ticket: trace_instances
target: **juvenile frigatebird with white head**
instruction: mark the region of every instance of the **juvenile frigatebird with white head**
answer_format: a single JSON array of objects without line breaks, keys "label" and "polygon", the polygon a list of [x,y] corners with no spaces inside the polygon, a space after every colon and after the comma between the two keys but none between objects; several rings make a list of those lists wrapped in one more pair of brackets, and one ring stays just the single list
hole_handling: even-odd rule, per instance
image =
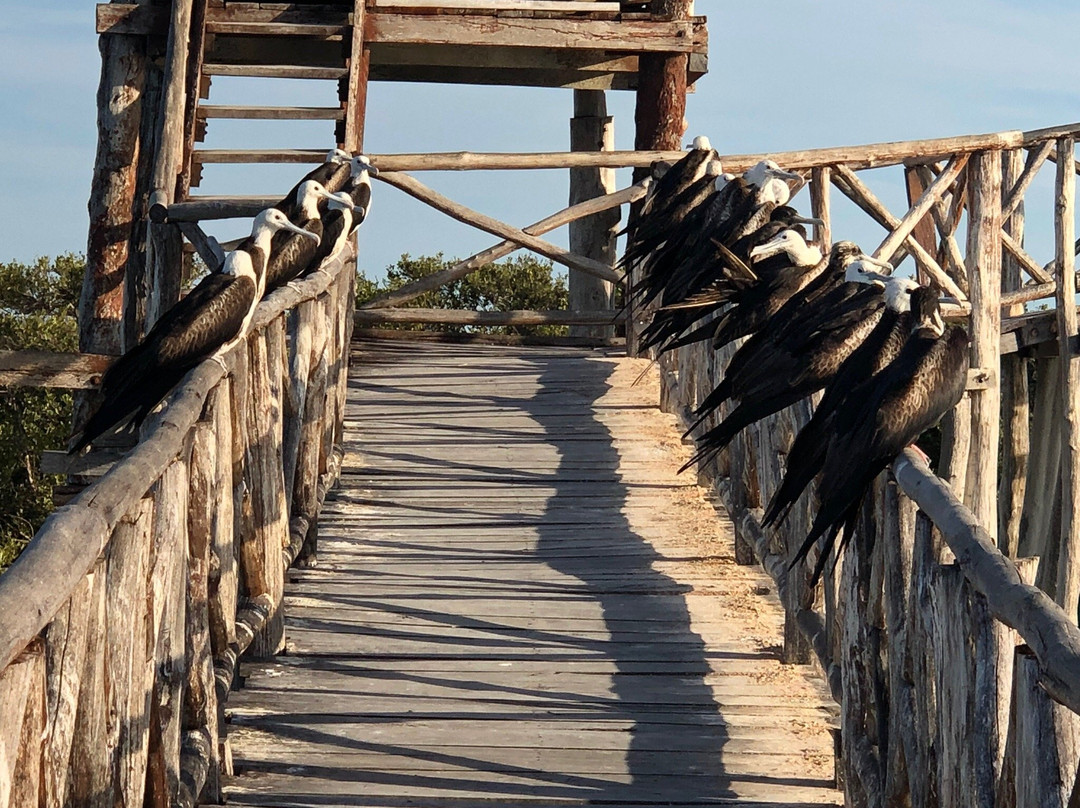
[{"label": "juvenile frigatebird with white head", "polygon": [[379,175],[379,170],[374,166],[366,155],[358,154],[352,158],[350,166],[352,174],[350,182],[345,189],[354,203],[353,222],[352,226],[354,230],[364,221],[371,209],[372,189],[370,177]]},{"label": "juvenile frigatebird with white head", "polygon": [[318,247],[322,232],[320,201],[332,199],[331,193],[315,180],[308,180],[301,184],[297,191],[297,214],[290,220],[298,227],[316,236],[315,242],[294,232],[280,233],[274,237],[266,273],[266,290],[270,291],[289,282],[297,277],[308,267]]},{"label": "juvenile frigatebird with white head", "polygon": [[338,148],[334,148],[327,153],[325,161],[302,178],[274,207],[284,212],[290,220],[296,221],[299,211],[299,190],[304,183],[310,181],[317,182],[329,192],[334,192],[340,190],[350,178],[351,168],[351,158],[348,152]]},{"label": "juvenile frigatebird with white head", "polygon": [[161,317],[141,342],[114,362],[103,375],[100,392],[104,400],[73,440],[71,452],[78,452],[115,426],[129,423],[134,430],[191,368],[208,358],[217,360],[246,334],[256,307],[264,292],[265,272],[274,233],[280,230],[291,231],[306,239],[318,241],[318,237],[296,226],[278,209],[270,208],[255,216],[250,236],[228,255],[221,271],[208,274],[184,297]]},{"label": "juvenile frigatebird with white head", "polygon": [[354,229],[354,219],[357,214],[363,217],[363,208],[356,207],[350,195],[343,190],[330,195],[326,212],[321,215],[322,233],[318,247],[300,277],[319,271],[325,261],[338,253],[342,249]]}]

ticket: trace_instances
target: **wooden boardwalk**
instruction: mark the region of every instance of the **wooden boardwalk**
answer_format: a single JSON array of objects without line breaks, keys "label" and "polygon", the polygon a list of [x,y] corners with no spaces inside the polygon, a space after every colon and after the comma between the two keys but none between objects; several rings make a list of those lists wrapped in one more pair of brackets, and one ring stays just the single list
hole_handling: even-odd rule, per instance
[{"label": "wooden boardwalk", "polygon": [[287,592],[287,653],[274,662],[244,665],[245,687],[232,695],[230,735],[236,771],[228,786],[230,804],[288,806],[500,806],[560,804],[676,805],[721,804],[798,806],[842,803],[832,787],[831,701],[810,668],[780,666],[777,657],[783,615],[763,571],[734,564],[730,530],[689,477],[674,474],[687,453],[670,418],[657,411],[655,374],[632,386],[645,363],[609,353],[554,349],[365,343],[354,350],[342,484],[329,498],[322,519],[318,569],[290,571]]}]

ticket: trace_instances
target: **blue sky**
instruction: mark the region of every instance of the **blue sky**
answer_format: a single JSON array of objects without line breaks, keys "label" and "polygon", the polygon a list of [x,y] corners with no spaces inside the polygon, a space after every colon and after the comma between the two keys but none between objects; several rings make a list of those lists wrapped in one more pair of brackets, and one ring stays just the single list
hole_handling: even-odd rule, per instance
[{"label": "blue sky", "polygon": [[[1080,52],[1075,46],[1080,10],[1063,0],[1027,3],[917,0],[866,3],[853,0],[763,0],[751,4],[697,0],[697,12],[709,15],[711,36],[710,70],[688,102],[689,135],[707,133],[722,153],[756,152],[1039,127],[1080,119]],[[34,4],[9,4],[0,18],[0,83],[0,260],[29,260],[39,255],[85,250],[87,197],[96,140],[95,99],[99,67],[93,4],[84,0],[42,0]],[[375,84],[370,92],[367,147],[370,152],[477,151],[550,151],[567,149],[572,96],[565,90]],[[430,210],[393,189],[380,185],[361,239],[361,267],[376,276],[401,253],[465,255],[498,241]],[[521,227],[566,205],[566,171],[509,172],[425,173],[419,178],[461,202]],[[212,121],[206,146],[328,147],[334,138],[329,124],[319,122],[266,123]],[[335,104],[332,83],[218,79],[212,88],[212,103]],[[254,169],[210,166],[200,193],[276,193],[288,187],[299,173],[296,166]],[[877,226],[837,203],[835,236],[854,238],[872,249],[884,233]],[[617,148],[632,148],[633,94],[608,93],[609,110],[615,117]],[[896,170],[864,174],[866,180],[899,215],[904,207]],[[245,225],[234,221],[214,228],[222,238],[240,235]],[[1049,194],[1049,177],[1043,176],[1032,193]],[[1038,240],[1040,213],[1031,210],[1033,235]],[[565,244],[565,231],[547,237]]]}]

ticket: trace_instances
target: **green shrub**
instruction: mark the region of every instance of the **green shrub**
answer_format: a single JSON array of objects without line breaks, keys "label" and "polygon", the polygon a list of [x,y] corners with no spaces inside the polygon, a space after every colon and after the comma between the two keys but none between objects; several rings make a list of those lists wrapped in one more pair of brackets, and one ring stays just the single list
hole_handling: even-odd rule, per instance
[{"label": "green shrub", "polygon": [[[51,511],[53,487],[62,479],[39,473],[41,452],[45,449],[62,447],[70,430],[72,396],[64,392],[18,388],[0,388],[0,569],[11,562]],[[34,264],[0,263],[0,350],[38,349],[58,351],[77,351],[76,307],[85,263],[81,257],[68,254],[55,259],[39,258]]]},{"label": "green shrub", "polygon": [[[545,310],[565,309],[569,303],[565,278],[554,276],[552,264],[524,254],[499,263],[489,264],[467,276],[425,293],[402,305],[406,307],[500,311],[520,309]],[[441,254],[414,258],[404,253],[397,263],[387,268],[387,278],[381,283],[373,281],[360,272],[357,277],[357,302],[361,303],[383,292],[396,290],[417,280],[452,267],[458,262],[454,259],[446,259]],[[404,324],[392,324],[395,328],[407,330],[435,329],[451,333],[503,333],[525,335],[564,335],[568,330],[561,326],[519,326],[497,327],[444,324],[439,326]]]}]

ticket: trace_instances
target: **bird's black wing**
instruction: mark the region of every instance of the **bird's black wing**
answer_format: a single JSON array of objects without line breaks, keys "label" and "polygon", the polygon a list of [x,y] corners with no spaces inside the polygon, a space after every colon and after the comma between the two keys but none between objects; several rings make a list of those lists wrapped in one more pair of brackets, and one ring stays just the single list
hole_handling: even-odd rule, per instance
[{"label": "bird's black wing", "polygon": [[[265,288],[267,292],[296,278],[305,270],[318,249],[318,243],[312,239],[293,232],[283,231],[275,235],[267,262]],[[314,218],[298,224],[305,229],[321,237],[322,231],[322,219]],[[277,242],[278,236],[287,236],[279,243]]]},{"label": "bird's black wing", "polygon": [[221,274],[206,277],[157,324],[145,340],[148,350],[152,351],[159,363],[187,367],[193,366],[237,334],[256,294],[255,285],[250,278]]}]

